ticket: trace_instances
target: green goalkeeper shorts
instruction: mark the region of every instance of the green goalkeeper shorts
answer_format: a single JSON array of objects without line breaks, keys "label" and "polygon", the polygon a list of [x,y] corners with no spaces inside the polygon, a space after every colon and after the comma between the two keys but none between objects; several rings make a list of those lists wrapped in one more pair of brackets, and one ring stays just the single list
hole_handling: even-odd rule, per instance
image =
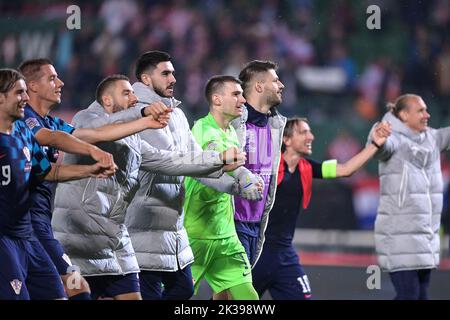
[{"label": "green goalkeeper shorts", "polygon": [[244,249],[236,234],[231,237],[220,239],[207,240],[199,239],[190,239],[190,244],[193,251],[195,260],[191,266],[192,273],[194,281],[195,295],[197,293],[200,282],[204,278],[211,287],[214,293],[219,293],[232,287],[245,283],[252,283],[251,267]]}]

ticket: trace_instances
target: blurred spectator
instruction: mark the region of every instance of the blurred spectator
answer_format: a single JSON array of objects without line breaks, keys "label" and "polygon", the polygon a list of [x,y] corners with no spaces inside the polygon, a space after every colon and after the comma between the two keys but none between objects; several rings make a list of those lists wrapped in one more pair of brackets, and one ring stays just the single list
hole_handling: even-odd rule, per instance
[{"label": "blurred spectator", "polygon": [[[65,83],[64,101],[58,111],[71,111],[86,107],[93,99],[97,83],[105,76],[114,73],[122,73],[134,78],[132,63],[140,53],[153,49],[171,52],[176,59],[178,93],[190,121],[206,112],[203,91],[206,80],[214,74],[224,73],[236,75],[246,62],[253,59],[272,59],[280,64],[280,78],[288,85],[282,107],[288,115],[302,114],[312,119],[315,125],[325,125],[330,121],[357,126],[357,130],[367,128],[384,113],[385,104],[406,90],[428,95],[428,100],[438,107],[441,114],[433,112],[433,121],[447,125],[450,106],[450,2],[446,0],[366,0],[362,1],[342,0],[331,1],[325,0],[207,0],[203,1],[181,0],[130,0],[76,1],[81,10],[81,30],[66,30],[66,7],[71,3],[16,1],[0,1],[0,63],[5,67],[14,67],[25,58],[47,55],[55,62]],[[303,87],[298,71],[307,68],[317,71],[329,69],[344,70],[346,82],[343,90],[326,91],[317,86]],[[382,7],[382,30],[376,31],[367,30],[363,13],[370,3]],[[336,136],[336,158],[343,153],[354,154],[354,138]],[[336,73],[316,73],[315,80],[333,84]],[[327,152],[323,147],[322,156]]]},{"label": "blurred spectator", "polygon": [[408,51],[410,55],[407,57],[406,74],[406,85],[408,91],[416,92],[418,94],[428,94],[433,88],[434,80],[433,76],[434,70],[430,66],[430,61],[433,61],[435,48],[434,47],[433,39],[426,25],[417,25],[415,29],[413,40],[411,46]]},{"label": "blurred spectator", "polygon": [[340,42],[336,42],[332,44],[330,55],[329,66],[335,66],[341,68],[345,72],[347,80],[346,81],[346,85],[345,90],[352,90],[356,79],[356,67],[355,63],[351,57],[349,56],[348,51],[344,44]]},{"label": "blurred spectator", "polygon": [[119,34],[130,20],[131,20],[136,16],[137,12],[137,6],[135,1],[131,0],[105,0],[101,6],[99,14],[105,24],[106,28],[106,32],[114,36]]}]

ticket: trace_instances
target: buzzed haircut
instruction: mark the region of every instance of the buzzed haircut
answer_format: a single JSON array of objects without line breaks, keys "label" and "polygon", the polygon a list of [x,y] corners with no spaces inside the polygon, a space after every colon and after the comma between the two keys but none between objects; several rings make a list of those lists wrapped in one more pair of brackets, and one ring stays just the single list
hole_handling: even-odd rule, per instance
[{"label": "buzzed haircut", "polygon": [[135,75],[138,81],[142,81],[141,77],[143,73],[150,72],[154,70],[160,62],[164,62],[171,61],[171,56],[166,52],[155,50],[151,51],[148,51],[142,54],[138,59],[136,63]]},{"label": "buzzed haircut", "polygon": [[242,82],[240,80],[233,76],[227,75],[217,75],[212,77],[207,81],[207,83],[205,87],[205,97],[208,102],[209,105],[213,104],[212,103],[212,95],[218,92],[223,93],[224,86],[226,82],[231,82],[236,83],[242,86]]},{"label": "buzzed haircut", "polygon": [[242,82],[243,89],[244,93],[244,97],[248,92],[250,87],[250,83],[256,75],[267,72],[272,69],[277,70],[279,65],[271,61],[253,60],[245,65],[239,74],[239,78]]},{"label": "buzzed haircut", "polygon": [[41,67],[45,65],[53,65],[52,61],[50,59],[44,58],[38,58],[40,59],[35,59],[27,60],[21,63],[19,67],[19,71],[24,75],[25,79],[26,82],[33,81],[38,79],[42,76]]},{"label": "buzzed haircut", "polygon": [[9,91],[14,87],[15,83],[19,80],[24,80],[24,76],[19,72],[16,70],[8,68],[3,68],[1,69],[0,70],[0,93],[6,94]]},{"label": "buzzed haircut", "polygon": [[129,81],[129,79],[127,76],[119,74],[115,74],[107,77],[101,81],[97,87],[96,92],[96,100],[99,104],[103,105],[102,97],[105,92],[106,91],[115,85],[115,82],[122,80]]}]

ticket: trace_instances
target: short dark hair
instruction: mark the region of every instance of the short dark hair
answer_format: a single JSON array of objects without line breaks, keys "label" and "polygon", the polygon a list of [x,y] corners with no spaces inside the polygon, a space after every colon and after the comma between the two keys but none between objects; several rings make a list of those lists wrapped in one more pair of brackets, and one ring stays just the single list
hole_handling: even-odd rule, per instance
[{"label": "short dark hair", "polygon": [[33,59],[22,62],[18,68],[23,75],[24,75],[26,83],[27,82],[32,81],[38,79],[42,76],[41,72],[41,67],[45,65],[53,65],[52,61],[50,59],[44,58],[40,58],[36,59]]},{"label": "short dark hair", "polygon": [[96,100],[99,104],[103,105],[102,97],[105,91],[112,87],[115,83],[117,81],[122,80],[129,81],[129,79],[127,76],[119,74],[115,74],[107,77],[102,80],[97,87],[96,92]]},{"label": "short dark hair", "polygon": [[15,83],[19,80],[25,80],[23,75],[18,71],[13,69],[7,68],[3,68],[1,69],[0,70],[0,93],[6,94],[9,91],[14,87]]},{"label": "short dark hair", "polygon": [[225,83],[228,82],[233,82],[242,85],[242,83],[240,80],[233,76],[227,75],[218,75],[211,77],[207,82],[207,83],[205,87],[205,97],[208,102],[208,104],[212,105],[212,95],[220,91],[223,92],[223,88]]},{"label": "short dark hair", "polygon": [[[283,138],[289,138],[293,136],[295,126],[299,125],[301,121],[302,122],[309,123],[307,118],[305,117],[301,117],[295,116],[293,117],[288,119],[285,126],[283,133]],[[282,146],[281,151],[284,152],[286,148],[283,142]]]},{"label": "short dark hair", "polygon": [[239,78],[242,82],[243,86],[244,96],[245,96],[249,89],[249,84],[257,74],[260,74],[268,71],[272,69],[277,70],[279,65],[271,61],[253,60],[245,65],[239,74]]},{"label": "short dark hair", "polygon": [[422,98],[418,95],[412,94],[405,94],[400,96],[396,99],[394,103],[388,103],[387,106],[388,111],[392,112],[396,117],[400,119],[399,114],[401,111],[409,108],[409,101],[414,98]]},{"label": "short dark hair", "polygon": [[171,56],[166,52],[155,50],[151,51],[148,51],[142,54],[138,59],[136,63],[135,75],[138,81],[141,81],[141,75],[147,71],[151,71],[161,62],[171,61]]}]

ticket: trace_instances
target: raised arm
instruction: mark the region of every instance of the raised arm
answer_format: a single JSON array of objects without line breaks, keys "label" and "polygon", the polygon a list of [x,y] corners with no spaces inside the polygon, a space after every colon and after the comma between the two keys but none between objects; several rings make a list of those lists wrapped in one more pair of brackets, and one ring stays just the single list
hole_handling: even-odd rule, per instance
[{"label": "raised arm", "polygon": [[177,176],[207,177],[218,178],[223,174],[224,163],[231,164],[235,162],[241,163],[245,162],[245,154],[238,152],[231,152],[228,150],[221,153],[210,151],[199,152],[193,151],[185,152],[158,150],[142,140],[142,158],[141,169],[166,175]]},{"label": "raised arm", "polygon": [[90,143],[95,143],[109,141],[115,141],[147,129],[159,129],[165,127],[169,120],[171,109],[166,108],[166,110],[158,116],[156,121],[152,116],[147,116],[137,120],[123,123],[109,124],[95,128],[82,128],[76,129],[73,133],[73,135],[80,139]]},{"label": "raised arm", "polygon": [[450,127],[444,127],[446,128],[441,128],[436,130],[437,139],[438,145],[439,150],[442,151],[449,150],[450,148]]},{"label": "raised arm", "polygon": [[371,143],[366,146],[366,147],[344,164],[336,164],[336,177],[347,177],[353,174],[363,166],[375,155],[380,148],[382,148],[391,132],[391,126],[387,122],[383,122],[376,125],[372,131],[371,136]]},{"label": "raised arm", "polygon": [[[79,124],[73,134],[77,137],[87,142],[94,143],[109,141],[115,141],[147,129],[159,129],[165,127],[168,123],[172,109],[159,102],[156,102],[143,108],[134,107],[123,111],[110,114],[108,117],[104,117],[89,115],[89,128],[82,123]],[[84,121],[81,119],[76,119],[77,122]]]},{"label": "raised arm", "polygon": [[46,128],[42,128],[34,135],[39,144],[43,146],[50,146],[62,151],[69,153],[78,154],[92,157],[94,160],[99,162],[106,166],[113,168],[115,166],[112,155],[108,153],[103,151],[97,147],[81,140],[72,135],[62,131],[58,130],[51,130]]},{"label": "raised arm", "polygon": [[49,172],[44,176],[44,180],[58,182],[62,182],[81,179],[89,177],[106,178],[113,175],[115,172],[115,170],[103,165],[98,163],[91,165],[67,165],[51,164],[51,168]]}]

